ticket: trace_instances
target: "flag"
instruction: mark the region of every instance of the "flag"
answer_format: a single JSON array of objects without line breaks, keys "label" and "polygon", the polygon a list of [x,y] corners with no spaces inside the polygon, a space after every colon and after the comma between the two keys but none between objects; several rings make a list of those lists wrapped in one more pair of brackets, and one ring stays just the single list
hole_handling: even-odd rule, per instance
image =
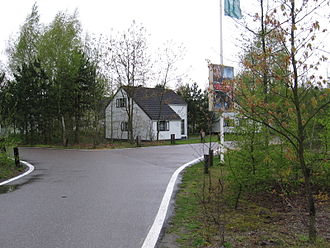
[{"label": "flag", "polygon": [[230,17],[239,19],[243,17],[242,16],[240,6],[240,0],[225,0],[224,3],[224,11],[226,16],[230,16]]}]

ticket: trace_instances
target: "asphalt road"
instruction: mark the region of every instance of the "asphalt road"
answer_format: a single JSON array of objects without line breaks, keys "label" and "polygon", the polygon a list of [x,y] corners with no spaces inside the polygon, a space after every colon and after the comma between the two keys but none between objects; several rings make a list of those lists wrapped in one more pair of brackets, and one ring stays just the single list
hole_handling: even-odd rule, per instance
[{"label": "asphalt road", "polygon": [[10,186],[2,187],[0,197],[0,248],[7,248],[125,248],[137,248],[141,246],[156,215],[168,182],[174,171],[183,164],[202,155],[204,149],[200,143],[196,145],[186,145],[114,150],[68,150],[25,148],[20,148],[21,158],[36,166],[36,170],[31,174],[14,182]]}]

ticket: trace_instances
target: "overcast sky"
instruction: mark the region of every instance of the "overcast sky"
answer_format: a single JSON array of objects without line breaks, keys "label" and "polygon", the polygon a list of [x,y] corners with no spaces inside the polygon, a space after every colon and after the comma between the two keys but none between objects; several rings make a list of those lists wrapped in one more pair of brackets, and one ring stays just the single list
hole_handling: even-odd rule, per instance
[{"label": "overcast sky", "polygon": [[[109,35],[114,32],[126,29],[129,27],[133,20],[144,25],[150,35],[150,42],[153,48],[157,48],[168,40],[172,40],[178,44],[183,43],[187,51],[185,59],[180,65],[180,70],[183,72],[187,71],[192,81],[196,81],[203,88],[207,85],[208,79],[207,58],[213,63],[219,63],[220,59],[219,56],[219,12],[219,0],[210,0],[206,1],[198,0],[168,0],[164,1],[156,0],[95,0],[91,1],[83,0],[10,0],[1,3],[1,10],[0,21],[1,25],[0,42],[1,60],[4,61],[4,51],[7,41],[11,35],[15,35],[31,10],[33,3],[37,2],[41,19],[41,23],[50,23],[58,11],[67,11],[72,14],[75,9],[78,9],[80,21],[84,30],[90,33]],[[240,52],[238,39],[239,37],[239,32],[235,32],[235,23],[231,18],[225,17],[223,33],[224,35],[224,64],[232,66],[236,66],[237,59],[236,55]],[[244,5],[242,2],[242,8],[244,12]]]},{"label": "overcast sky", "polygon": [[[197,82],[203,89],[208,83],[207,59],[214,63],[219,63],[220,59],[219,50],[219,26],[219,0],[210,0],[206,1],[198,0],[97,0],[90,1],[83,0],[10,0],[1,2],[1,10],[0,21],[1,25],[0,42],[1,60],[4,61],[4,50],[10,35],[15,35],[19,30],[20,25],[24,23],[26,17],[31,11],[32,5],[37,2],[42,23],[47,24],[52,21],[56,13],[60,11],[66,11],[71,14],[77,8],[83,29],[90,33],[107,35],[128,28],[133,20],[144,25],[150,35],[150,42],[153,48],[159,47],[168,40],[172,40],[177,43],[183,43],[187,51],[185,59],[180,65],[180,72],[187,71],[192,81]],[[237,67],[238,57],[241,50],[240,45],[240,35],[243,31],[230,17],[223,17],[224,50],[224,64]],[[258,5],[257,1],[240,1],[243,14],[256,12]]]}]

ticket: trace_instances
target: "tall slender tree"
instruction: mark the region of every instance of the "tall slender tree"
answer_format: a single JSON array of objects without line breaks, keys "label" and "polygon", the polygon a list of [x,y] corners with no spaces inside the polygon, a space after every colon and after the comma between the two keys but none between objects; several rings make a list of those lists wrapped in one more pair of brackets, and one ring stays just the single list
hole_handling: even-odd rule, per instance
[{"label": "tall slender tree", "polygon": [[31,13],[26,17],[25,22],[20,28],[19,34],[17,38],[10,40],[9,44],[6,50],[9,58],[9,66],[13,72],[14,72],[24,64],[27,64],[31,62],[36,58],[38,51],[38,43],[41,35],[43,31],[43,27],[40,23],[40,17],[37,4],[35,3],[32,7]]},{"label": "tall slender tree", "polygon": [[134,140],[133,119],[134,121],[134,104],[133,99],[135,86],[136,87],[140,85],[145,85],[150,76],[151,66],[151,60],[148,51],[147,34],[145,28],[134,21],[133,22],[129,29],[110,41],[110,46],[112,57],[109,67],[113,74],[114,81],[119,87],[125,87],[126,92],[128,93],[127,98],[128,100],[125,108],[128,116],[128,138],[133,144]]},{"label": "tall slender tree", "polygon": [[202,129],[206,131],[211,131],[210,127],[210,123],[212,124],[213,120],[213,116],[211,112],[208,111],[208,96],[207,91],[202,91],[199,87],[196,82],[191,85],[188,84],[182,85],[177,89],[177,93],[182,96],[183,99],[187,102],[188,106],[188,113],[189,132],[193,134],[197,133]]},{"label": "tall slender tree", "polygon": [[69,119],[73,116],[75,111],[72,102],[75,98],[74,95],[77,91],[76,79],[78,75],[79,71],[82,53],[80,52],[82,48],[82,44],[80,36],[81,26],[77,16],[77,12],[71,15],[61,12],[59,12],[55,17],[53,21],[46,29],[40,40],[38,57],[40,60],[42,65],[52,84],[52,94],[55,100],[57,119],[60,124],[63,144],[67,144],[68,140],[68,125],[70,124]]},{"label": "tall slender tree", "polygon": [[[160,103],[159,105],[158,118],[159,122],[162,114],[164,101],[164,96],[166,87],[168,87],[169,83],[174,82],[176,83],[182,79],[183,75],[179,75],[177,65],[185,56],[185,49],[182,45],[178,45],[171,41],[167,41],[159,50],[158,58],[155,63],[156,67],[158,67],[156,70],[156,78],[157,86],[164,89],[157,98],[159,98]],[[158,127],[157,132],[156,139],[159,140],[160,129]]]},{"label": "tall slender tree", "polygon": [[[303,177],[306,199],[306,207],[309,213],[309,220],[308,229],[310,242],[315,242],[317,233],[315,219],[316,213],[311,180],[313,176],[313,162],[310,155],[309,131],[311,124],[320,111],[330,104],[330,97],[327,91],[317,98],[312,94],[316,85],[322,86],[324,82],[322,76],[317,76],[317,67],[327,59],[323,56],[316,59],[314,55],[316,46],[314,42],[319,32],[326,32],[320,28],[319,16],[315,15],[315,10],[329,6],[329,1],[306,1],[284,0],[275,2],[275,7],[266,15],[256,15],[256,19],[261,21],[262,25],[260,34],[261,40],[261,49],[251,50],[243,60],[244,70],[237,83],[235,95],[241,113],[253,120],[262,124],[276,133],[290,145],[287,150],[288,156],[291,160],[293,169],[297,164]],[[280,44],[280,50],[266,40]]]}]

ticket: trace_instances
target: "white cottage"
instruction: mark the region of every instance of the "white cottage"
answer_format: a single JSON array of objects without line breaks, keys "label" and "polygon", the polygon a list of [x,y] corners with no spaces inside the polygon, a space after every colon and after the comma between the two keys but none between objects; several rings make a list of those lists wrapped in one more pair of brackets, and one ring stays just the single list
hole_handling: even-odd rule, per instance
[{"label": "white cottage", "polygon": [[160,88],[130,87],[121,87],[118,91],[106,109],[106,138],[113,139],[128,139],[128,106],[133,106],[133,119],[132,123],[133,127],[133,134],[134,138],[140,136],[142,140],[156,140],[158,130],[159,132],[159,140],[168,140],[171,138],[171,134],[174,134],[176,139],[180,139],[187,138],[187,104],[181,97],[171,90]]}]

